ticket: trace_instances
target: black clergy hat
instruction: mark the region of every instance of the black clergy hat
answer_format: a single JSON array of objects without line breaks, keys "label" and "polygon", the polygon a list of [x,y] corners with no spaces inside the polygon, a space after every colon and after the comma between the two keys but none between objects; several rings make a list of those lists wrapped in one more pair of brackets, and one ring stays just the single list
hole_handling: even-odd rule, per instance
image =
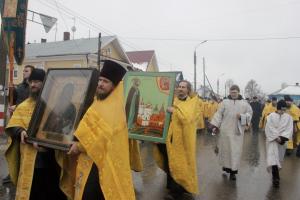
[{"label": "black clergy hat", "polygon": [[38,80],[43,82],[46,74],[44,70],[42,69],[37,68],[33,69],[28,79],[30,81],[34,80]]},{"label": "black clergy hat", "polygon": [[285,100],[280,100],[277,104],[277,110],[281,110],[285,108],[287,108],[287,102],[286,104]]},{"label": "black clergy hat", "polygon": [[284,100],[287,101],[293,102],[293,99],[289,96],[291,95],[284,95]]},{"label": "black clergy hat", "polygon": [[115,86],[121,81],[126,72],[126,69],[119,64],[113,61],[109,60],[105,60],[103,66],[103,67],[100,73],[100,76],[104,77],[112,81]]}]

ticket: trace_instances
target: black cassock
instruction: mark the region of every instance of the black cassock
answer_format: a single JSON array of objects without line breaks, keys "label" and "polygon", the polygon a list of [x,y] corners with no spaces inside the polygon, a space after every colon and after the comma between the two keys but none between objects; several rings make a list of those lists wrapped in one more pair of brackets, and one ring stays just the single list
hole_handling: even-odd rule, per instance
[{"label": "black cassock", "polygon": [[250,104],[253,111],[252,120],[251,120],[253,131],[258,131],[259,127],[259,123],[262,112],[262,105],[258,102],[251,102]]}]

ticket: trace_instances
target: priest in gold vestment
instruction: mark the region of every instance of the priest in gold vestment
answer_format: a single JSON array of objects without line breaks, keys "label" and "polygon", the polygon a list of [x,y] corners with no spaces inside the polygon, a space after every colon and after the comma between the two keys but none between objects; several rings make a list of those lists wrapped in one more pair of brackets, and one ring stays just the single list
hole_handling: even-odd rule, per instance
[{"label": "priest in gold vestment", "polygon": [[166,144],[158,144],[154,146],[154,157],[158,164],[167,174],[167,188],[169,189],[169,193],[165,197],[165,199],[173,200],[174,199],[194,199],[193,194],[198,194],[198,183],[196,159],[196,130],[199,117],[199,100],[197,96],[191,97],[191,84],[187,81],[180,81],[177,91],[177,97],[175,98],[173,106],[168,108],[168,112],[172,113],[171,121],[166,142]]},{"label": "priest in gold vestment", "polygon": [[133,186],[130,167],[128,139],[128,135],[123,94],[123,82],[120,83],[126,71],[122,66],[115,62],[106,60],[100,74],[97,90],[97,97],[84,116],[75,132],[75,136],[79,140],[73,144],[68,154],[79,154],[76,173],[75,194],[75,200],[85,199],[90,200],[134,200],[135,196]]},{"label": "priest in gold vestment", "polygon": [[15,199],[26,200],[46,200],[55,199],[59,200],[68,199],[59,187],[60,175],[60,168],[55,159],[54,151],[45,149],[31,144],[26,143],[27,131],[36,102],[42,86],[43,80],[45,76],[45,72],[40,69],[34,69],[29,77],[30,93],[30,97],[28,98],[18,106],[14,112],[6,128],[6,132],[10,137],[10,144],[8,149],[6,152],[6,157],[8,161],[10,175],[13,183],[17,186]]},{"label": "priest in gold vestment", "polygon": [[201,130],[205,128],[204,113],[204,103],[203,99],[199,96],[198,97],[198,107],[197,109],[199,113],[198,112],[198,117],[199,117],[197,121],[197,129],[200,129]]},{"label": "priest in gold vestment", "polygon": [[266,103],[263,109],[262,114],[259,125],[259,128],[264,129],[266,124],[266,120],[269,114],[271,114],[271,113],[276,111],[277,109],[277,99],[276,97],[272,97],[271,102],[272,103]]},{"label": "priest in gold vestment", "polygon": [[291,155],[295,147],[296,149],[299,144],[300,138],[300,109],[293,103],[293,99],[288,95],[285,95],[284,98],[287,104],[287,113],[292,116],[293,120],[293,134],[292,138],[288,141],[286,155]]}]

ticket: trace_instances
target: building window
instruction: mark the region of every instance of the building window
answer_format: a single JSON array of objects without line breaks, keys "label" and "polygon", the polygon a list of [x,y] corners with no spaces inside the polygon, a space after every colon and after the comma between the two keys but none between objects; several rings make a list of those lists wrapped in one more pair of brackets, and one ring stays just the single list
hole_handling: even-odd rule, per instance
[{"label": "building window", "polygon": [[107,54],[110,56],[112,52],[111,48],[107,48]]},{"label": "building window", "polygon": [[111,56],[112,52],[111,48],[107,47],[109,48],[103,49],[101,50],[101,54],[104,56]]},{"label": "building window", "polygon": [[13,74],[13,78],[16,79],[18,79],[18,69],[19,67],[18,66],[14,66]]}]

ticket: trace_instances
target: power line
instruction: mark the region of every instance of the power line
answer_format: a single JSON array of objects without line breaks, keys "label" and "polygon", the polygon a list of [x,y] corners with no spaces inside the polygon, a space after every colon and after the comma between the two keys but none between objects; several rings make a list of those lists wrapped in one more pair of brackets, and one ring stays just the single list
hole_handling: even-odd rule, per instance
[{"label": "power line", "polygon": [[141,37],[124,37],[128,39],[145,40],[149,40],[166,41],[178,41],[198,42],[206,40],[211,42],[212,41],[218,42],[221,41],[252,41],[271,40],[285,40],[296,39],[300,39],[300,36],[288,36],[284,37],[270,37],[252,38],[232,38],[214,39],[195,39],[177,38],[159,38]]},{"label": "power line", "polygon": [[56,0],[55,1],[56,7],[58,12],[62,19],[67,30],[69,30],[69,28],[64,17],[63,16],[58,7],[58,4]]},{"label": "power line", "polygon": [[[77,18],[84,22],[83,25],[90,28],[90,27],[86,25],[88,24],[93,27],[96,28],[96,31],[100,31],[105,33],[109,35],[116,35],[112,31],[99,25],[91,20],[68,8],[62,4],[60,3],[59,5],[61,9],[72,16]],[[136,46],[136,44],[134,44],[123,38],[125,37],[120,36],[118,37],[121,43],[122,43],[126,46],[134,50],[141,50],[142,48]],[[156,56],[160,59],[160,63],[162,61],[168,63],[172,65],[172,63],[163,58],[159,57],[161,56]],[[54,2],[58,3],[57,1],[53,0],[51,1],[56,1]],[[50,3],[49,1],[48,3]]]},{"label": "power line", "polygon": [[[91,20],[68,8],[62,4],[54,0],[52,0],[52,3],[48,1],[37,0],[40,2],[40,3],[52,9],[59,9],[63,11],[65,15],[74,17],[78,19],[81,24],[98,32],[98,31],[103,32],[108,35],[117,35],[114,33],[110,30],[99,25]],[[130,42],[123,37],[122,36],[118,36],[120,42],[131,49],[136,50],[142,50],[142,48],[135,46],[137,45]],[[160,60],[170,64],[171,65],[173,65],[172,62],[168,61],[165,59],[163,59],[159,56],[158,56]]]},{"label": "power line", "polygon": [[[58,2],[55,2],[59,5],[57,9],[59,9],[68,14],[74,17],[79,19],[79,20],[83,22],[82,24],[89,28],[92,27],[97,31],[103,32],[108,35],[114,35],[116,34],[106,28],[97,24],[91,20],[70,9],[65,6],[62,4]],[[138,49],[137,47],[129,42],[124,40],[123,38],[122,41],[120,37],[119,37],[121,42],[125,45],[131,48],[132,49]],[[46,2],[50,5],[52,5],[54,4],[48,1]],[[52,0],[52,2],[54,1],[56,0]],[[38,0],[40,1],[42,0]],[[44,1],[43,3],[45,3]]]}]

